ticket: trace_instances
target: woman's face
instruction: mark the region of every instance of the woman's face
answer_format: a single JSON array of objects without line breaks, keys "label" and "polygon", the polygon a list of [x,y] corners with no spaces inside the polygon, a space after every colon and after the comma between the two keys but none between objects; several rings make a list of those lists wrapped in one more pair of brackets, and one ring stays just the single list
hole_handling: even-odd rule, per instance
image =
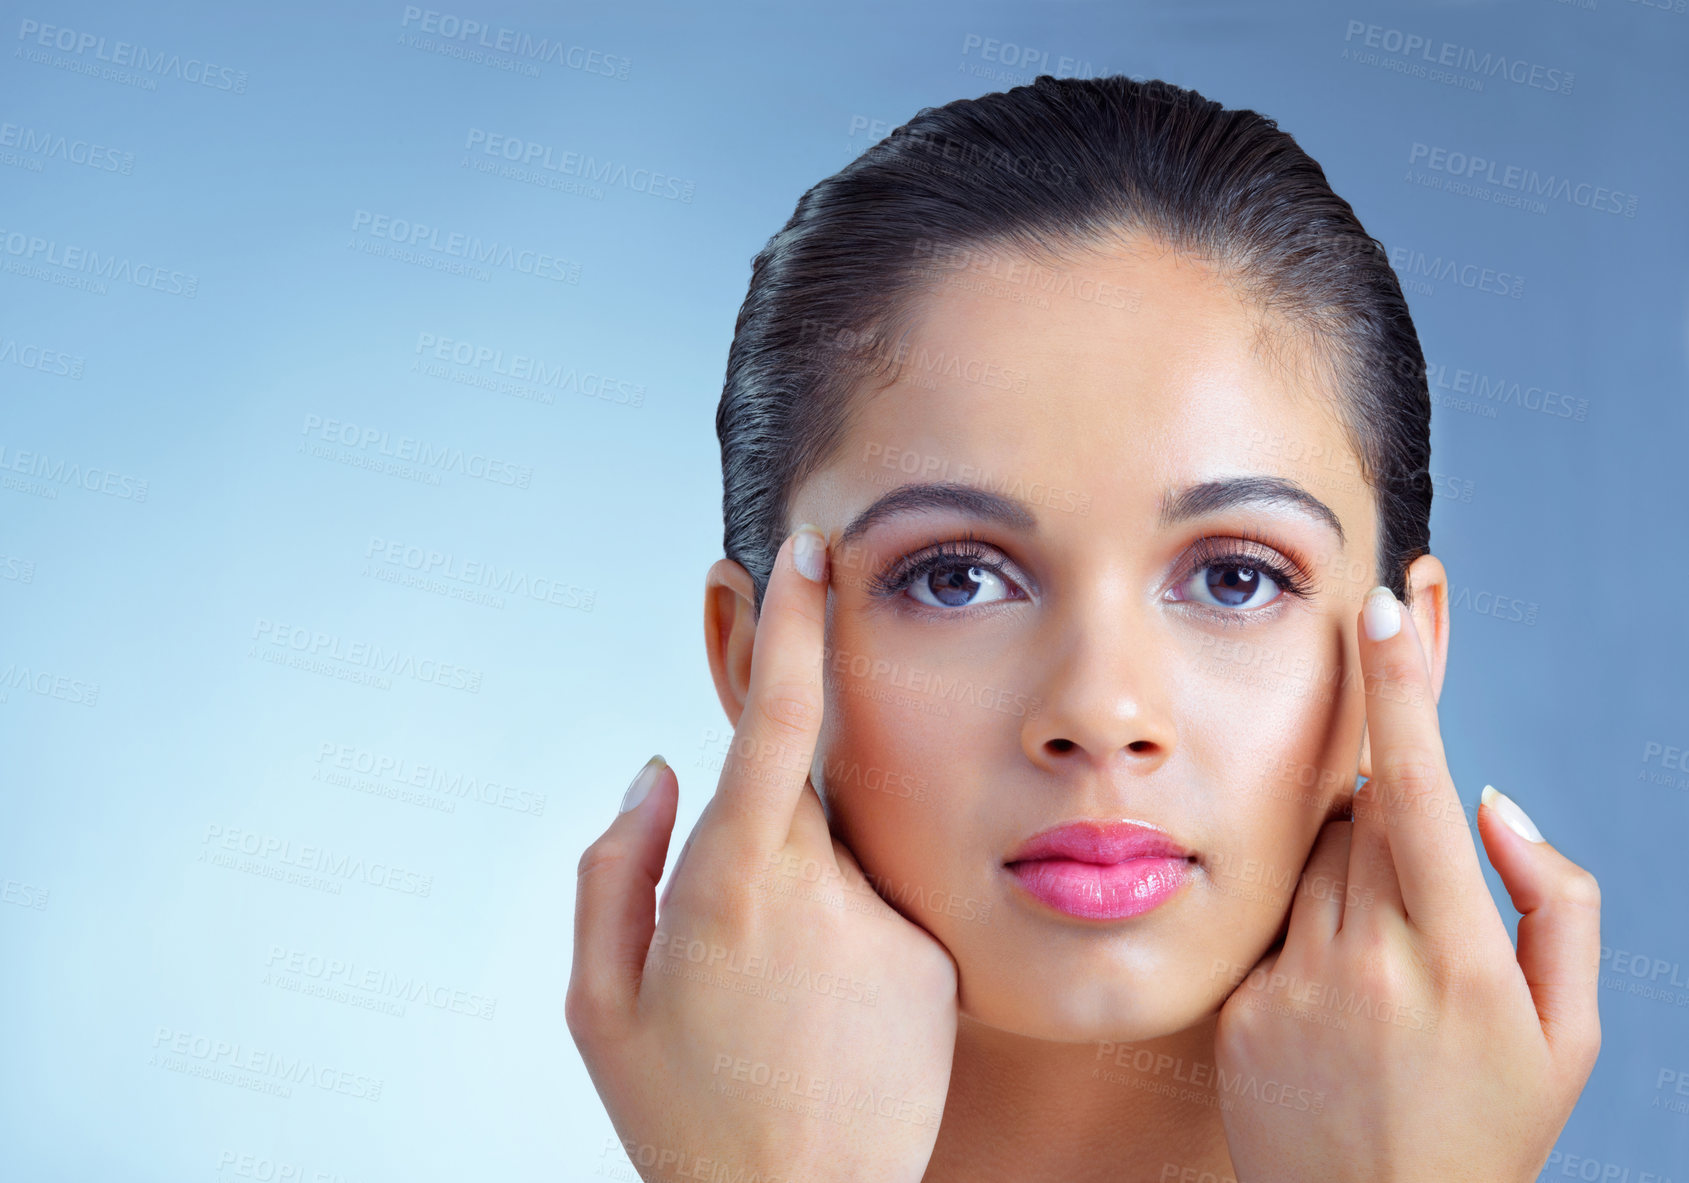
[{"label": "woman's face", "polygon": [[[965,271],[923,300],[896,383],[861,398],[847,441],[793,496],[789,522],[817,524],[830,540],[825,717],[811,773],[836,832],[889,903],[937,937],[957,961],[963,1012],[989,1025],[1048,1040],[1143,1039],[1185,1029],[1212,1012],[1280,932],[1316,832],[1352,795],[1365,715],[1353,634],[1360,601],[1375,579],[1376,509],[1327,390],[1297,346],[1198,262],[1142,244],[1070,258],[1031,282],[1027,263],[1003,256],[986,280]],[[1124,821],[1150,828],[1189,855],[1100,866],[1128,849],[1067,847],[1055,861],[1016,860],[1029,840],[1055,827]],[[924,485],[945,482],[963,496],[909,498]],[[1305,887],[1345,894],[1345,883]]]}]

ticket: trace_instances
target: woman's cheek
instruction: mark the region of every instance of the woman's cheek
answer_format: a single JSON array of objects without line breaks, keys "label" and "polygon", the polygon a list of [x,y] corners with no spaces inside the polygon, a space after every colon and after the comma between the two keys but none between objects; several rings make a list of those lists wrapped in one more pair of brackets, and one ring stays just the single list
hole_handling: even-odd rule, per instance
[{"label": "woman's cheek", "polygon": [[1241,948],[1270,935],[1291,907],[1312,843],[1335,798],[1353,784],[1353,756],[1359,733],[1340,663],[1343,651],[1313,621],[1301,629],[1259,630],[1246,639],[1209,635],[1193,639],[1184,662],[1176,704],[1187,757],[1215,791],[1212,814],[1220,837],[1205,861],[1210,889],[1236,925]]},{"label": "woman's cheek", "polygon": [[911,852],[931,848],[935,840],[941,767],[926,759],[919,713],[898,701],[888,688],[843,666],[827,673],[824,723],[816,750],[824,796],[835,831],[871,877],[890,882],[906,881],[913,870]]},{"label": "woman's cheek", "polygon": [[959,668],[963,662],[919,655],[915,646],[899,644],[893,657],[889,641],[874,649],[840,640],[826,671],[826,708],[817,760],[835,833],[849,847],[883,899],[936,934],[956,924],[987,920],[978,869],[969,866],[970,852],[980,855],[982,841],[970,833],[970,819],[991,815],[990,795],[1003,777],[981,753],[1000,751],[1018,738],[1019,719],[981,707],[965,696],[973,676]]}]

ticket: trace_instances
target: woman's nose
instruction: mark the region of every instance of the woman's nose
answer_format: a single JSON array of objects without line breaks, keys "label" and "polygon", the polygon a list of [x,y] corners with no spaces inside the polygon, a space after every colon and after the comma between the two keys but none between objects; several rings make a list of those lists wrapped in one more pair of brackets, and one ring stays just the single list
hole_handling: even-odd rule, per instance
[{"label": "woman's nose", "polygon": [[1153,609],[1124,610],[1117,600],[1106,610],[1076,611],[1049,622],[1050,636],[1037,647],[1040,662],[1034,688],[1038,709],[1029,712],[1022,726],[1022,746],[1031,761],[1052,771],[1086,760],[1103,770],[1119,760],[1143,774],[1164,763],[1176,743],[1168,683],[1170,669],[1163,649],[1167,641],[1154,626]]}]

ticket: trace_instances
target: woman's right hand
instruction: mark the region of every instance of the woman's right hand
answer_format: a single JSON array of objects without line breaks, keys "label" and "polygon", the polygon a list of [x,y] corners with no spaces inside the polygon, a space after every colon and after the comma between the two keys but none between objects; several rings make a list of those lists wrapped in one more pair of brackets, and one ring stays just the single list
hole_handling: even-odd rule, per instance
[{"label": "woman's right hand", "polygon": [[570,1030],[626,1151],[643,1180],[714,1179],[919,1181],[931,1156],[948,1087],[957,1025],[957,980],[954,962],[939,941],[886,904],[867,882],[851,852],[833,837],[809,773],[824,706],[822,669],[827,583],[825,538],[812,534],[820,575],[808,579],[792,565],[799,531],[778,552],[756,628],[749,691],[714,797],[702,812],[666,891],[659,924],[653,895],[666,861],[679,795],[674,772],[662,764],[642,801],[621,814],[581,857],[577,891],[574,957],[565,1010]]}]

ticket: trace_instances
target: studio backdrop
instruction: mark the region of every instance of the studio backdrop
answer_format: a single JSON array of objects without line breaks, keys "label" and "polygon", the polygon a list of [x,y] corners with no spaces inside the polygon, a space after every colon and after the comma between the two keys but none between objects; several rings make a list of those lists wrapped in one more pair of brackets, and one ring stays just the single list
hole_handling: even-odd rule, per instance
[{"label": "studio backdrop", "polygon": [[[731,732],[709,676],[701,632],[704,571],[722,554],[721,471],[714,416],[750,261],[806,191],[924,108],[1057,75],[1159,78],[1276,119],[1316,160],[1390,254],[1423,342],[1434,404],[1432,549],[1450,571],[1451,663],[1438,714],[1468,821],[1485,782],[1507,790],[1603,890],[1600,1059],[1544,1177],[1689,1178],[1689,727],[1685,449],[1689,436],[1689,17],[1682,0],[1386,4],[540,4],[356,5],[9,4],[0,77],[0,1176],[21,1180],[563,1180],[634,1176],[564,1022],[577,862],[653,751],[678,770],[682,836],[714,789]],[[1503,917],[1517,916],[1485,860]]]}]

